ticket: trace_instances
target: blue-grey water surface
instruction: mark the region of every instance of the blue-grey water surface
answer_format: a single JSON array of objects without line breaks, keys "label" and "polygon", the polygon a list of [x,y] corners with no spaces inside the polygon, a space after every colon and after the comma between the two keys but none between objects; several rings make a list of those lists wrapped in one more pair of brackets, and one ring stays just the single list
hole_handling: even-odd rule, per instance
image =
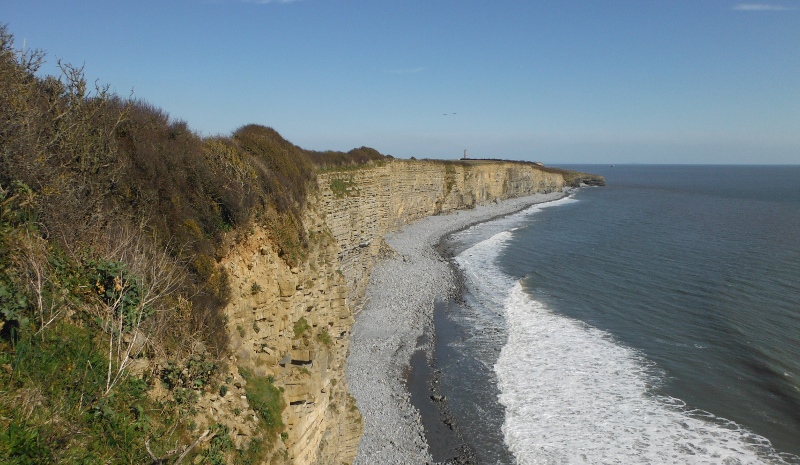
[{"label": "blue-grey water surface", "polygon": [[800,166],[680,166],[622,165],[577,167],[606,177],[607,187],[579,189],[569,200],[473,228],[451,238],[450,246],[465,277],[465,301],[448,309],[449,320],[462,336],[439,342],[460,355],[443,357],[442,384],[465,440],[477,448],[482,463],[800,463],[800,300]]}]

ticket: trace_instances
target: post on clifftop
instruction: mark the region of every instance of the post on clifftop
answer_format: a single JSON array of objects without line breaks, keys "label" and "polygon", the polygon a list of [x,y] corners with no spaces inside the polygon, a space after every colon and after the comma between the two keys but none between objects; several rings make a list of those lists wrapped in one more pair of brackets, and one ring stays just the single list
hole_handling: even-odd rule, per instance
[{"label": "post on clifftop", "polygon": [[461,159],[468,159],[468,153],[466,148],[464,151],[464,152],[463,158]]}]

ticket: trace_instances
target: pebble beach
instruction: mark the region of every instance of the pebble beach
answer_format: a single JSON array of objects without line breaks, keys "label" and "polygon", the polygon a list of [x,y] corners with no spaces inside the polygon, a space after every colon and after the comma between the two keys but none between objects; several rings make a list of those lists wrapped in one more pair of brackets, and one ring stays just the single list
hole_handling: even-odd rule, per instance
[{"label": "pebble beach", "polygon": [[435,301],[452,295],[455,290],[455,279],[449,263],[435,251],[435,247],[444,236],[474,224],[516,212],[534,204],[556,200],[565,196],[561,191],[511,199],[445,215],[426,217],[386,237],[386,241],[395,253],[379,262],[372,271],[363,306],[352,328],[350,352],[347,362],[347,376],[349,388],[364,419],[364,430],[354,464],[419,464],[432,463],[419,413],[412,405],[405,381],[411,357],[417,348],[420,337],[431,329]]}]

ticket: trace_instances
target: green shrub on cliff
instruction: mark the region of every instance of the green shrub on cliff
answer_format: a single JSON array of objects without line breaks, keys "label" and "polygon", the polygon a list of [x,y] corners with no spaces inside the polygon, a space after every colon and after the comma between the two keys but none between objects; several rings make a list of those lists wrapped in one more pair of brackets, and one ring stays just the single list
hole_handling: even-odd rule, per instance
[{"label": "green shrub on cliff", "polygon": [[302,317],[294,323],[293,328],[294,338],[296,339],[301,337],[305,335],[305,333],[311,329],[311,327],[305,318]]},{"label": "green shrub on cliff", "polygon": [[336,198],[341,198],[349,196],[353,197],[357,197],[359,195],[359,191],[354,182],[350,179],[334,178],[330,184],[330,188]]},{"label": "green shrub on cliff", "polygon": [[247,399],[251,407],[258,415],[266,429],[264,437],[268,444],[272,444],[285,427],[282,421],[281,415],[286,406],[281,390],[274,385],[274,380],[270,377],[264,377],[252,375],[249,371],[240,368],[240,373],[247,383],[245,387]]},{"label": "green shrub on cliff", "polygon": [[317,340],[326,346],[330,346],[329,347],[333,345],[333,339],[325,328],[321,328],[316,336]]}]

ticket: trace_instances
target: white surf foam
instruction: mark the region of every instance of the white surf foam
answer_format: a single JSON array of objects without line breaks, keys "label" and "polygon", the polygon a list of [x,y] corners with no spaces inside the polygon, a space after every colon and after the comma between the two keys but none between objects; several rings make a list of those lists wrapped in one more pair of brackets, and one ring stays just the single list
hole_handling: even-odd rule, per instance
[{"label": "white surf foam", "polygon": [[[704,412],[689,411],[679,399],[654,396],[651,386],[659,381],[651,364],[637,352],[618,343],[609,334],[575,320],[555,314],[526,294],[519,283],[503,273],[495,264],[496,257],[514,233],[506,231],[496,234],[465,251],[455,258],[465,273],[470,290],[489,310],[503,315],[507,323],[508,340],[495,366],[501,394],[499,400],[507,409],[503,430],[506,443],[520,464],[598,464],[602,463],[719,464],[787,463],[771,449],[769,441],[733,423]],[[512,218],[505,226],[515,224]]]}]

